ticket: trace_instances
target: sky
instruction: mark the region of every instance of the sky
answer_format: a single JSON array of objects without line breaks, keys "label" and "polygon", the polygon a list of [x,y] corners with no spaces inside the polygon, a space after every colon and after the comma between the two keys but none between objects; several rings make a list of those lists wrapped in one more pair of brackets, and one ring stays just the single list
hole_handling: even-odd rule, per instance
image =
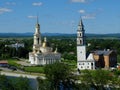
[{"label": "sky", "polygon": [[38,18],[40,25],[40,32],[43,33],[70,33],[70,34],[78,32],[77,31],[77,27],[80,20],[82,18],[86,34],[87,33],[105,34],[110,33],[120,33],[120,0],[0,0],[0,33],[18,33],[35,32],[36,17],[38,16]]}]

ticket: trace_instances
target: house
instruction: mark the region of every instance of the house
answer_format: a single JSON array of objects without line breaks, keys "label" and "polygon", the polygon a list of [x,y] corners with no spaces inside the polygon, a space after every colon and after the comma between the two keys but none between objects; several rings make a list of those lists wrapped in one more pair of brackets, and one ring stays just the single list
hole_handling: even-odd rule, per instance
[{"label": "house", "polygon": [[24,43],[14,43],[16,44],[6,45],[5,46],[5,47],[9,47],[16,48],[17,51],[19,47],[23,47],[24,48],[25,47]]},{"label": "house", "polygon": [[9,61],[4,60],[0,61],[0,67],[8,67],[8,62]]},{"label": "house", "polygon": [[117,52],[115,50],[111,50],[107,49],[109,50],[99,50],[93,51],[93,55],[95,62],[96,67],[99,68],[108,68],[115,67],[117,64]]}]

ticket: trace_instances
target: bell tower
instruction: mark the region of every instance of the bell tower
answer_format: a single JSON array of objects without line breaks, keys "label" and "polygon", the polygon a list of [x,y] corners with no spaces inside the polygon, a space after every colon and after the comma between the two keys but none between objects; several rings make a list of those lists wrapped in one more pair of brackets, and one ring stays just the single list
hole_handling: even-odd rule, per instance
[{"label": "bell tower", "polygon": [[82,46],[85,45],[85,33],[84,26],[82,20],[83,19],[81,19],[78,25],[77,36],[77,44],[78,46]]},{"label": "bell tower", "polygon": [[82,20],[83,19],[81,19],[78,25],[77,34],[77,62],[82,61],[86,61],[86,51],[85,38],[85,33],[84,26]]},{"label": "bell tower", "polygon": [[41,36],[40,29],[40,25],[38,21],[38,17],[37,16],[37,21],[35,29],[34,38],[34,39],[33,43],[34,41],[33,46],[33,52],[37,52],[38,51],[40,46],[41,46]]}]

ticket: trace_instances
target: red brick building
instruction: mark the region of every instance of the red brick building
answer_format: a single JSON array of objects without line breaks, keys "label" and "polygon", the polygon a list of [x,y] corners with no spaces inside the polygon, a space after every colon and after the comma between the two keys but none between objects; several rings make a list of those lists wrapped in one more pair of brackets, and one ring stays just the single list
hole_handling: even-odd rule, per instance
[{"label": "red brick building", "polygon": [[112,50],[97,50],[93,52],[93,56],[95,60],[95,64],[97,68],[106,68],[115,67],[117,64],[117,55],[116,51]]}]

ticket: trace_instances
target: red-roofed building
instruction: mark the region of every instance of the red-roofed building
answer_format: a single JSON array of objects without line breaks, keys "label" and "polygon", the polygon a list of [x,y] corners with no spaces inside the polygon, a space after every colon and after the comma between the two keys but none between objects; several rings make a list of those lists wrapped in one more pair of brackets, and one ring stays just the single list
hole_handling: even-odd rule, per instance
[{"label": "red-roofed building", "polygon": [[7,67],[8,65],[8,61],[4,60],[3,60],[1,61],[0,62],[0,67]]}]

